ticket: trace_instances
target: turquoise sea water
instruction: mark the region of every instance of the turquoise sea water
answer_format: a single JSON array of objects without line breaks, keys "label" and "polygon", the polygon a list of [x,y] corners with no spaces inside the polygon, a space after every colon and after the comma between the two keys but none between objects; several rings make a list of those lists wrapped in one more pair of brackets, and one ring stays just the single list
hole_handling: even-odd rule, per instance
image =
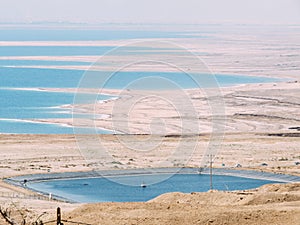
[{"label": "turquoise sea water", "polygon": [[[73,128],[74,127],[68,126],[60,126],[55,124],[47,123],[39,123],[29,122],[25,120],[24,121],[8,120],[0,120],[0,133],[22,134],[72,134],[74,133]],[[77,128],[79,133],[81,131],[84,133],[95,133],[95,130],[92,129],[94,128]],[[107,130],[99,129],[97,129],[96,132],[100,134],[110,134],[111,132]]]},{"label": "turquoise sea water", "polygon": [[151,30],[152,31],[138,30],[107,30],[79,29],[73,29],[75,30],[67,29],[6,29],[0,29],[0,41],[86,41],[109,40],[136,39],[151,38],[167,38],[188,37],[184,33],[176,32],[161,31],[157,31]]},{"label": "turquoise sea water", "polygon": [[[74,93],[70,93],[39,91],[42,88],[77,88],[83,75],[87,76],[90,80],[89,88],[100,88],[102,87],[99,83],[103,72],[99,71],[86,73],[82,70],[60,69],[43,69],[33,68],[37,66],[87,66],[92,64],[88,62],[60,61],[38,60],[16,60],[0,59],[0,133],[73,133],[72,127],[64,127],[51,124],[33,123],[29,120],[56,118],[71,118],[70,110],[60,108],[61,105],[69,105],[73,103]],[[154,38],[174,38],[189,37],[185,33],[174,32],[152,31],[136,31],[92,30],[26,29],[0,29],[0,41],[84,41],[107,40],[133,39]],[[122,72],[112,73],[111,78],[103,87],[117,89],[129,88],[144,89],[169,89],[164,84],[163,80],[176,85],[180,88],[199,88],[198,84],[193,81],[189,75],[181,73],[149,72]],[[6,57],[13,56],[70,56],[95,55],[100,56],[115,47],[112,46],[18,46],[0,46],[0,56]],[[269,78],[225,75],[216,75],[216,79],[220,86],[226,86],[249,83],[255,83],[272,82],[278,80]],[[151,54],[155,53],[157,49],[151,48],[129,47],[117,53],[126,55],[130,54]],[[206,81],[206,77],[211,75],[201,74],[201,79],[200,88],[211,87]],[[165,53],[172,49],[163,49],[158,49],[157,54]],[[105,100],[115,96],[99,96],[98,100]],[[168,54],[181,54],[176,51]],[[107,131],[98,130],[99,132],[107,133]],[[137,81],[139,85],[132,85]]]},{"label": "turquoise sea water", "polygon": [[[72,128],[36,123],[31,123],[19,121],[19,119],[27,119],[72,118],[70,112],[59,108],[59,106],[73,104],[74,93],[38,91],[39,88],[76,88],[85,72],[80,70],[47,69],[29,68],[16,68],[0,67],[0,118],[5,119],[17,119],[15,120],[0,120],[0,133],[73,133]],[[121,89],[128,88],[128,85],[138,81],[138,85],[133,85],[133,88],[140,89],[166,89],[170,87],[164,85],[164,82],[159,82],[162,80],[173,83],[180,88],[200,88],[210,87],[211,83],[206,83],[205,77],[210,75],[202,74],[203,82],[199,86],[193,81],[189,75],[183,73],[153,72],[119,72],[112,75],[111,79],[102,87],[106,88]],[[220,86],[226,86],[249,83],[260,83],[277,81],[274,79],[259,77],[254,77],[231,75],[216,75],[216,79]],[[86,74],[91,80],[90,88],[101,88],[102,86],[97,82],[101,76],[102,71],[97,71]],[[102,96],[101,94],[97,100],[107,100],[113,96]],[[17,88],[28,88],[24,90],[20,90]],[[107,133],[107,131],[100,131],[100,133]],[[32,88],[37,88],[37,90],[29,90]]]},{"label": "turquoise sea water", "polygon": [[[109,51],[113,50],[116,46],[0,46],[0,56],[6,57],[25,56],[99,56],[103,55]],[[122,47],[122,49],[118,51],[118,54],[121,54],[125,56],[139,53],[148,54],[154,54],[156,49],[158,52],[157,54],[167,53],[168,54],[178,54],[179,52],[172,49],[161,48],[155,49],[156,48],[138,47]],[[82,63],[78,62],[79,66]]]},{"label": "turquoise sea water", "polygon": [[[50,193],[73,201],[80,202],[142,202],[147,201],[167,192],[181,192],[185,193],[198,192],[207,192],[210,188],[209,175],[189,174],[177,174],[162,182],[150,185],[145,188],[138,186],[131,186],[119,184],[111,181],[105,178],[89,178],[79,179],[57,180],[32,183],[27,184],[29,188],[46,193]],[[221,190],[242,190],[256,188],[262,185],[270,183],[274,183],[274,181],[270,181],[228,176],[215,175],[213,178],[214,189]],[[159,175],[146,175],[144,176],[124,176],[119,178],[124,181],[124,179],[129,180],[137,180],[141,183],[145,182],[146,184],[147,179],[159,179]],[[117,178],[114,178],[115,182]]]},{"label": "turquoise sea water", "polygon": [[[34,91],[28,90],[2,89],[0,89],[0,106],[1,104],[0,113],[0,118],[21,119],[27,119],[34,118],[38,119],[47,118],[71,118],[72,115],[67,111],[71,109],[60,108],[59,106],[66,105],[73,103],[75,93],[53,92],[33,90]],[[98,101],[105,100],[112,98],[112,96],[106,95],[99,95],[97,99]],[[88,99],[88,94],[82,95],[87,97],[84,98]]]},{"label": "turquoise sea water", "polygon": [[47,69],[27,68],[14,68],[0,67],[0,81],[1,87],[36,88],[72,88],[77,87],[80,80],[84,72],[85,71],[73,70]]},{"label": "turquoise sea water", "polygon": [[64,46],[0,46],[0,56],[67,56],[88,55],[102,55],[108,51],[114,48],[115,47],[99,46]]},{"label": "turquoise sea water", "polygon": [[68,114],[63,114],[64,109],[52,108],[62,105],[70,104],[73,100],[73,94],[71,93],[50,92],[22,90],[6,89],[0,89],[0,106],[1,104],[0,113],[0,118],[21,119],[26,119],[35,118],[39,119],[44,118],[57,118],[57,116],[65,118],[69,118],[71,116]]},{"label": "turquoise sea water", "polygon": [[[70,105],[73,101],[74,93],[53,92],[31,90],[0,89],[0,133],[12,133],[55,134],[73,134],[73,128],[66,126],[59,126],[54,124],[36,123],[29,121],[35,119],[65,118],[72,118],[72,110],[58,107],[64,105]],[[103,100],[110,99],[111,96],[100,95],[97,100]],[[109,131],[98,129],[97,132],[102,133],[110,133]],[[86,133],[90,129],[81,129]]]},{"label": "turquoise sea water", "polygon": [[90,65],[93,63],[89,62],[71,61],[58,61],[38,60],[1,60],[0,58],[0,66],[40,66],[81,66]]},{"label": "turquoise sea water", "polygon": [[[50,69],[24,68],[14,68],[0,67],[0,82],[2,87],[15,87],[38,88],[73,88],[78,87],[80,80],[86,71],[80,70]],[[176,72],[119,72],[115,73],[111,72],[111,79],[105,84],[104,88],[121,89],[125,88],[133,82],[144,78],[148,78],[165,79],[175,83],[182,88],[196,88],[198,87],[188,74]],[[275,82],[279,80],[276,79],[261,77],[216,74],[215,77],[220,87],[225,86],[252,83],[258,83]],[[101,80],[101,74],[104,72],[98,71],[88,72],[86,76],[90,76],[91,82],[90,88],[99,87],[99,83],[97,81]],[[206,83],[206,77],[212,75],[208,74],[200,74],[199,76],[203,78],[203,82],[200,84],[202,88],[209,87],[210,83]],[[146,83],[141,85],[141,89],[156,89],[157,84],[153,83],[153,84]]]}]

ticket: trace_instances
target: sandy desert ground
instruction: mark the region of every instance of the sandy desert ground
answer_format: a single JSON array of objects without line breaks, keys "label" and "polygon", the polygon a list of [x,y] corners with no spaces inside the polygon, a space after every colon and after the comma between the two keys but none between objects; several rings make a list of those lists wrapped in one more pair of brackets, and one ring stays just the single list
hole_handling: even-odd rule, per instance
[{"label": "sandy desert ground", "polygon": [[[272,185],[262,188],[258,191],[235,193],[226,192],[190,194],[183,195],[178,193],[165,195],[147,203],[109,203],[83,206],[79,204],[62,203],[39,196],[25,189],[11,186],[1,181],[0,186],[0,200],[3,207],[27,209],[26,213],[32,217],[47,212],[43,217],[44,221],[54,218],[56,207],[60,206],[63,210],[64,218],[74,221],[90,222],[92,224],[153,224],[157,220],[161,224],[255,224],[260,220],[260,224],[294,224],[299,218],[300,209],[299,204],[299,184],[277,185]],[[101,164],[95,164],[95,161],[84,158],[78,149],[75,137],[71,135],[1,135],[1,178],[25,174],[57,172],[85,171],[102,168],[137,168],[161,165],[170,166],[178,166],[178,161],[170,161],[169,154],[173,153],[174,143],[181,137],[169,137],[165,139],[163,151],[133,153],[132,149],[127,149],[119,143],[117,136],[106,135],[102,136],[101,140],[112,147],[107,150],[114,157],[103,160]],[[299,175],[300,168],[294,164],[300,159],[299,143],[299,137],[291,134],[269,136],[268,134],[231,133],[226,135],[214,163],[214,167],[222,167],[222,163],[229,167],[234,167],[238,162],[244,167],[238,169],[247,169]],[[200,136],[199,147],[193,154],[187,164],[189,166],[198,166],[201,161],[203,150],[207,145],[210,136]],[[160,143],[161,137],[157,136],[151,141]],[[192,138],[188,136],[183,138],[188,142]],[[79,216],[80,209],[84,212],[84,216]],[[269,166],[260,166],[266,162]],[[138,136],[134,138],[140,139],[145,137]],[[127,137],[132,141],[132,135]],[[282,150],[288,148],[287,152]],[[74,208],[77,211],[71,212]]]}]

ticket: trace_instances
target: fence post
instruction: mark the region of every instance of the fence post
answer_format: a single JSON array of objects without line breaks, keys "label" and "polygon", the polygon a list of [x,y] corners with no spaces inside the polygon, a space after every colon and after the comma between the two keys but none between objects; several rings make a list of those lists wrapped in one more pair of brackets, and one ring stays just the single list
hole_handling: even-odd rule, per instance
[{"label": "fence post", "polygon": [[59,206],[57,209],[57,225],[63,225],[63,223],[61,221],[61,210]]}]

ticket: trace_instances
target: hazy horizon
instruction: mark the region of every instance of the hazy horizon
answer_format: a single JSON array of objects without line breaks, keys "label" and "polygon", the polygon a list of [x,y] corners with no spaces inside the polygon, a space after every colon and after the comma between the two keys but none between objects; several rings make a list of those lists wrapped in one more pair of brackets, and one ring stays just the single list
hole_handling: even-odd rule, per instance
[{"label": "hazy horizon", "polygon": [[55,23],[86,23],[90,24],[101,23],[122,23],[145,24],[205,24],[210,23],[257,24],[300,24],[300,0],[255,0],[251,1],[229,0],[224,1],[216,0],[196,0],[176,1],[166,0],[162,1],[156,0],[149,1],[141,0],[88,0],[84,1],[80,0],[46,0],[42,1],[34,0],[26,0],[22,1],[12,0],[0,0],[1,5],[0,12],[0,23],[38,23],[42,22]]}]

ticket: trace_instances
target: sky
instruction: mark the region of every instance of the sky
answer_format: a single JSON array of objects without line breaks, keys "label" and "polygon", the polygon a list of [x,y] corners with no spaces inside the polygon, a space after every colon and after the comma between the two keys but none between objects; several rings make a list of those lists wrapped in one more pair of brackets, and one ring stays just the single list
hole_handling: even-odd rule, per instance
[{"label": "sky", "polygon": [[0,0],[0,23],[12,23],[19,22],[26,23],[46,21],[49,22],[69,22],[92,23],[172,23],[177,24],[229,23],[279,24],[300,24],[300,0]]}]

